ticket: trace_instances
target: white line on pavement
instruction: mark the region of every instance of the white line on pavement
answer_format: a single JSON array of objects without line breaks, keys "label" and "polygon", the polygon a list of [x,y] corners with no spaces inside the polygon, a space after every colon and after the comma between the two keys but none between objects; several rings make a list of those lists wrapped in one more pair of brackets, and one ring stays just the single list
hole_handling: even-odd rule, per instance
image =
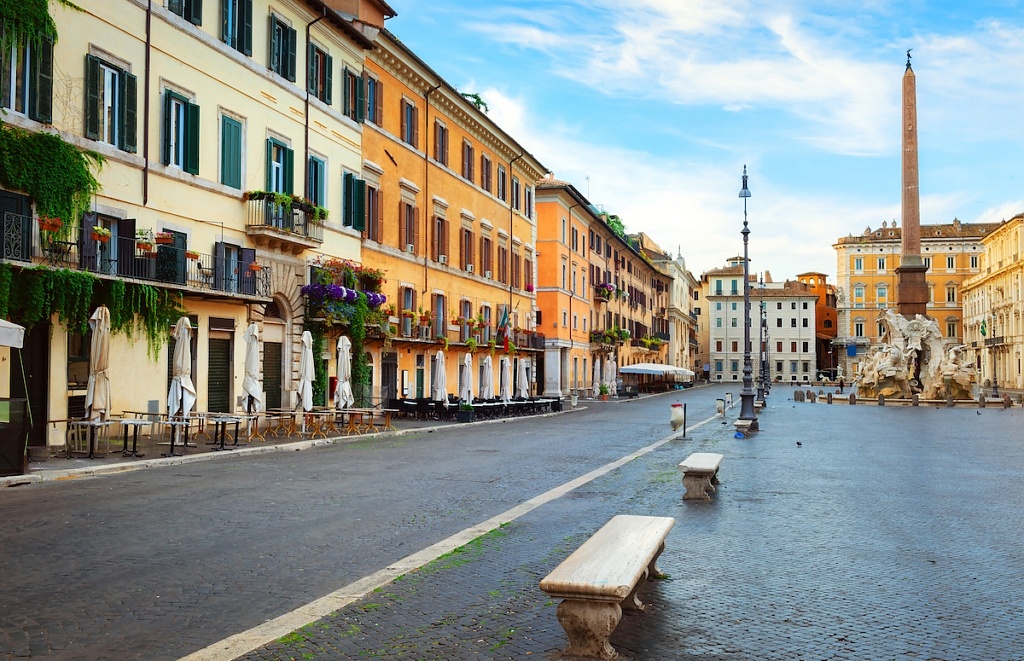
[{"label": "white line on pavement", "polygon": [[[180,661],[223,661],[237,658],[317,620],[365,596],[377,588],[388,584],[398,577],[428,563],[515,519],[648,453],[668,442],[683,437],[685,429],[550,490],[483,522],[479,523],[406,557],[387,567],[347,585],[331,593],[251,629],[238,633],[184,657]],[[688,427],[692,431],[723,416],[715,415]]]}]

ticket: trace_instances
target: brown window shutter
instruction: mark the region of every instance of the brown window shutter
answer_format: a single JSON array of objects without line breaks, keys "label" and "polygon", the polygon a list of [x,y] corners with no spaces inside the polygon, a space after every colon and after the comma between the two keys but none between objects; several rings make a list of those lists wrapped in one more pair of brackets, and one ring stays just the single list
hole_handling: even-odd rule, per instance
[{"label": "brown window shutter", "polygon": [[441,254],[448,255],[449,253],[449,244],[450,240],[449,233],[449,223],[446,218],[441,222],[443,222],[443,240],[441,246]]},{"label": "brown window shutter", "polygon": [[383,128],[384,123],[383,110],[383,99],[384,95],[383,88],[383,82],[378,79],[376,85],[377,89],[377,93],[375,101],[376,108],[376,112],[375,116],[377,125]]},{"label": "brown window shutter", "polygon": [[440,234],[439,227],[440,218],[437,215],[431,216],[430,239],[430,246],[429,255],[430,259],[437,261],[439,253]]},{"label": "brown window shutter", "polygon": [[467,263],[473,263],[474,253],[474,240],[473,233],[467,229],[468,237],[466,243],[468,254]]},{"label": "brown window shutter", "polygon": [[412,143],[413,147],[418,149],[419,124],[418,119],[418,109],[413,105],[412,115],[413,127],[413,141]]},{"label": "brown window shutter", "polygon": [[404,251],[408,242],[407,237],[407,204],[404,202],[400,202],[398,215],[399,221],[399,249]]},{"label": "brown window shutter", "polygon": [[378,188],[377,197],[377,208],[376,206],[377,221],[375,229],[375,239],[378,243],[383,241],[383,212],[384,206],[383,191]]},{"label": "brown window shutter", "polygon": [[406,128],[406,122],[407,112],[406,108],[409,103],[403,98],[401,102],[400,123],[400,135],[403,140],[407,133]]},{"label": "brown window shutter", "polygon": [[418,253],[421,245],[420,218],[420,209],[417,207],[412,207],[413,211],[413,218],[414,234],[412,242],[414,246],[414,253]]}]

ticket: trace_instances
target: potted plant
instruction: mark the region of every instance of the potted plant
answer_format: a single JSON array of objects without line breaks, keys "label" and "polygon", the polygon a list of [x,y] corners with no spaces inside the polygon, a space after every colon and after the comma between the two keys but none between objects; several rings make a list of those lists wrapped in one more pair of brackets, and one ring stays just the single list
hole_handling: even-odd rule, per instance
[{"label": "potted plant", "polygon": [[63,224],[62,220],[60,218],[41,215],[38,218],[38,222],[40,230],[53,233],[57,232],[62,228]]},{"label": "potted plant", "polygon": [[185,254],[187,259],[195,261],[199,260],[199,253],[195,251],[187,250]]},{"label": "potted plant", "polygon": [[172,244],[174,240],[174,235],[169,232],[162,231],[155,234],[155,244]]},{"label": "potted plant", "polygon": [[474,421],[474,410],[472,405],[467,402],[460,402],[457,414],[457,419],[459,423],[469,423]]},{"label": "potted plant", "polygon": [[607,401],[609,397],[610,390],[607,384],[599,384],[599,398],[603,401]]},{"label": "potted plant", "polygon": [[465,344],[470,353],[474,353],[478,347],[478,342],[472,337],[466,339]]},{"label": "potted plant", "polygon": [[525,286],[525,291],[530,292],[530,293],[534,292],[534,285],[531,283],[527,283]]},{"label": "potted plant", "polygon": [[263,266],[256,262],[250,262],[247,269],[251,272],[259,272],[263,270]]},{"label": "potted plant", "polygon": [[97,241],[103,243],[107,243],[111,236],[111,231],[103,226],[92,226],[91,233],[91,237],[93,241]]}]

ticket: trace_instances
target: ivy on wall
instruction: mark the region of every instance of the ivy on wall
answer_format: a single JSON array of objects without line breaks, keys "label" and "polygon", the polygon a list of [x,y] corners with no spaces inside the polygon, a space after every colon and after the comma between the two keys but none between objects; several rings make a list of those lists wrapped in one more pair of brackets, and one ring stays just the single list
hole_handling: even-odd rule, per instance
[{"label": "ivy on wall", "polygon": [[88,329],[88,320],[94,309],[100,305],[106,305],[110,311],[112,333],[126,335],[130,340],[142,335],[146,338],[148,355],[156,361],[160,350],[169,337],[168,330],[186,312],[181,295],[139,283],[126,283],[121,280],[102,281],[89,272],[64,269],[52,269],[42,266],[25,269],[13,269],[10,263],[1,263],[0,268],[0,316],[29,328],[56,315],[61,326],[67,331],[85,333]]},{"label": "ivy on wall", "polygon": [[318,406],[326,406],[326,400],[328,377],[325,363],[322,359],[325,343],[325,328],[319,324],[310,324],[305,328],[311,332],[312,340],[312,351],[314,358],[314,371],[315,377],[312,385],[313,403]]},{"label": "ivy on wall", "polygon": [[364,346],[366,333],[365,325],[369,308],[366,295],[361,291],[354,307],[354,312],[351,318],[349,330],[349,336],[352,342],[351,375],[352,386],[357,399],[357,406],[369,406],[370,402],[358,401],[363,398],[366,386],[370,384],[370,369],[366,359]]},{"label": "ivy on wall", "polygon": [[29,132],[0,122],[0,183],[6,188],[23,192],[34,198],[37,214],[61,219],[68,228],[88,209],[91,197],[100,190],[100,185],[92,171],[93,166],[101,167],[105,161],[100,154],[86,150],[80,150],[65,142],[57,135],[45,132]]},{"label": "ivy on wall", "polygon": [[[56,42],[58,36],[55,22],[49,13],[49,0],[0,0],[0,13],[5,23],[0,40],[0,52],[9,53],[12,47],[20,47],[28,43],[37,43],[44,39]],[[57,0],[60,4],[78,10],[82,10],[67,0]]]}]

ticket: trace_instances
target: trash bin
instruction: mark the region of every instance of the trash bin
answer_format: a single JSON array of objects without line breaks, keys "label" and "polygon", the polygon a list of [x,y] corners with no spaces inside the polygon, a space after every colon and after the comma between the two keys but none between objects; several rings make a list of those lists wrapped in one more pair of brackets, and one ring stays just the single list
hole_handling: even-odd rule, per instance
[{"label": "trash bin", "polygon": [[574,391],[571,396],[571,408],[574,409],[577,407],[578,400],[578,396],[577,392]]},{"label": "trash bin", "polygon": [[562,412],[562,403],[560,398],[552,401],[551,408],[552,412]]},{"label": "trash bin", "polygon": [[718,415],[724,415],[726,408],[726,400],[722,398],[716,398],[716,411]]}]

